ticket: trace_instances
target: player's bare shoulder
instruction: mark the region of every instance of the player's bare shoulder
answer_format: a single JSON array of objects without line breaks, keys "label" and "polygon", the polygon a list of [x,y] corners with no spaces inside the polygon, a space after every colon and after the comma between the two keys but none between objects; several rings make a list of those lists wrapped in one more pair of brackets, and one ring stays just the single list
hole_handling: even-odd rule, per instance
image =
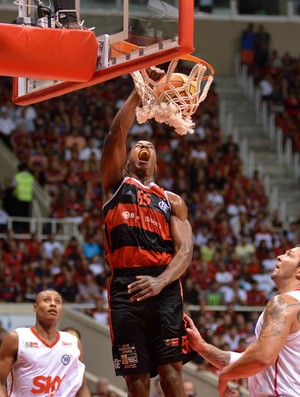
[{"label": "player's bare shoulder", "polygon": [[17,332],[13,331],[7,333],[4,338],[1,345],[1,351],[2,353],[5,352],[5,354],[14,355],[16,354],[18,350],[19,338]]},{"label": "player's bare shoulder", "polygon": [[172,192],[166,190],[166,194],[171,206],[171,214],[174,215],[183,220],[187,218],[188,213],[186,205],[183,199],[178,195]]},{"label": "player's bare shoulder", "polygon": [[299,326],[299,330],[300,328],[300,304],[299,300],[294,297],[287,294],[282,294],[284,295],[281,295],[283,300],[284,300],[286,306],[286,310],[288,314],[292,316],[296,321],[296,322]]},{"label": "player's bare shoulder", "polygon": [[281,323],[283,320],[290,324],[290,333],[296,332],[300,330],[300,302],[294,297],[288,294],[278,294],[270,299],[267,305],[266,310],[269,315],[277,322],[278,322],[280,318]]}]

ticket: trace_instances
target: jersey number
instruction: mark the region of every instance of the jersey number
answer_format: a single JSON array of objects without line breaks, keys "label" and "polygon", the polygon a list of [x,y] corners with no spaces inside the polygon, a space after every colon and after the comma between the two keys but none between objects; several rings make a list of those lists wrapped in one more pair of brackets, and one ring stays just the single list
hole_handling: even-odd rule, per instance
[{"label": "jersey number", "polygon": [[138,205],[142,206],[146,206],[150,205],[151,201],[151,195],[150,193],[146,193],[141,190],[138,190],[137,195]]}]

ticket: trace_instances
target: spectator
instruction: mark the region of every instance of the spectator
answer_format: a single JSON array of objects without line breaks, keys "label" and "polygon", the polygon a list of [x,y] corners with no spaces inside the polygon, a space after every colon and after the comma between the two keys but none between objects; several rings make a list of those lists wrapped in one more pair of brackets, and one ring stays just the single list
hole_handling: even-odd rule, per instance
[{"label": "spectator", "polygon": [[42,240],[40,240],[38,233],[35,232],[31,234],[31,238],[30,239],[25,241],[25,243],[27,247],[27,249],[29,260],[34,261],[38,260],[42,255],[43,244]]},{"label": "spectator", "polygon": [[198,288],[197,289],[196,284],[191,278],[187,278],[184,280],[183,287],[183,295],[185,303],[193,305],[198,305],[200,300],[200,292]]},{"label": "spectator", "polygon": [[93,395],[92,393],[92,397],[109,397],[109,383],[108,379],[104,377],[100,377],[98,380],[96,392]]},{"label": "spectator", "polygon": [[240,261],[245,262],[249,260],[251,256],[255,253],[255,247],[251,239],[244,235],[242,235],[240,240],[235,246],[234,250],[237,257]]},{"label": "spectator", "polygon": [[194,246],[195,244],[198,248],[199,247],[207,245],[208,241],[212,236],[208,226],[206,225],[204,225],[200,228],[199,228],[194,236]]},{"label": "spectator", "polygon": [[247,321],[245,325],[245,331],[243,335],[243,339],[244,339],[247,345],[249,345],[253,342],[254,338],[254,325],[252,321]]},{"label": "spectator", "polygon": [[204,296],[206,305],[218,306],[223,304],[223,297],[220,291],[220,287],[218,283],[214,281],[209,288],[205,291]]},{"label": "spectator", "polygon": [[256,248],[259,247],[260,244],[262,240],[265,240],[267,248],[270,249],[271,249],[273,245],[272,238],[272,234],[270,228],[266,222],[262,221],[257,225],[257,230],[255,231],[254,238],[254,243]]},{"label": "spectator", "polygon": [[272,76],[269,74],[268,74],[262,78],[259,83],[259,86],[261,90],[262,99],[267,101],[269,104],[269,102],[271,99],[274,92],[274,82]]},{"label": "spectator", "polygon": [[212,238],[210,238],[204,246],[203,244],[200,248],[201,259],[206,262],[211,262],[213,259],[217,249],[216,248],[216,241]]},{"label": "spectator", "polygon": [[8,228],[8,220],[9,216],[1,207],[0,210],[0,233],[6,232]]},{"label": "spectator", "polygon": [[263,239],[262,241],[261,239],[256,249],[256,255],[260,262],[268,257],[270,253],[271,249],[271,248],[268,247],[267,242],[267,241]]},{"label": "spectator", "polygon": [[84,136],[80,134],[77,128],[73,127],[70,133],[70,134],[67,135],[65,141],[65,147],[66,149],[70,149],[76,146],[79,151],[86,147],[86,140]]},{"label": "spectator", "polygon": [[263,266],[262,265],[262,270],[259,274],[255,274],[251,277],[257,282],[257,289],[262,292],[268,301],[274,293],[275,288],[275,284],[271,278],[271,274],[275,267],[277,260],[273,262],[274,265],[271,271]]},{"label": "spectator", "polygon": [[77,238],[73,236],[72,236],[65,246],[64,249],[64,258],[67,262],[71,261],[72,262],[76,262],[74,261],[80,260],[83,254],[82,252],[82,248]]},{"label": "spectator", "polygon": [[108,319],[107,302],[104,298],[100,297],[95,299],[95,307],[91,310],[91,314],[94,319],[97,323],[108,325]]},{"label": "spectator", "polygon": [[241,57],[241,63],[246,65],[248,66],[248,70],[250,73],[253,69],[253,66],[255,54],[255,38],[254,25],[253,23],[249,23],[246,29],[242,32],[240,49]]},{"label": "spectator", "polygon": [[25,285],[22,289],[22,302],[29,302],[34,303],[36,299],[37,294],[35,288],[35,284],[33,278],[29,277],[29,274],[25,279]]},{"label": "spectator", "polygon": [[[19,164],[18,168],[18,172],[16,173],[14,178],[15,182],[15,186],[14,193],[16,200],[16,215],[20,217],[30,217],[32,208],[31,209],[33,198],[33,191],[34,179],[33,175],[29,172],[25,163]],[[19,222],[16,225],[17,230],[15,231],[21,232],[28,231],[28,224]]]},{"label": "spectator", "polygon": [[225,304],[244,305],[247,303],[247,292],[243,289],[241,288],[238,280],[234,280],[230,284],[222,286],[220,289],[222,293],[223,299]]},{"label": "spectator", "polygon": [[52,233],[48,235],[48,238],[42,245],[45,259],[51,259],[53,256],[53,252],[56,248],[60,254],[63,254],[63,248],[62,244],[58,241],[57,242],[56,237],[54,233]]},{"label": "spectator", "polygon": [[15,216],[16,214],[16,199],[14,195],[14,188],[15,190],[14,182],[12,178],[5,178],[3,187],[1,193],[2,207],[5,212],[10,216]]},{"label": "spectator", "polygon": [[96,236],[94,235],[90,235],[87,241],[86,239],[83,243],[83,253],[86,258],[91,260],[95,255],[97,255],[101,254],[101,249],[100,245],[96,239]]},{"label": "spectator", "polygon": [[16,112],[16,123],[17,127],[21,126],[23,130],[27,133],[31,133],[35,130],[35,126],[34,121],[30,118],[27,117],[26,114],[27,109],[25,108],[21,108],[21,107],[17,110],[20,110],[20,112]]},{"label": "spectator", "polygon": [[16,124],[14,120],[9,116],[7,107],[3,107],[1,108],[0,119],[0,137],[5,144],[9,147],[11,147],[11,143],[10,141],[12,132],[16,129]]},{"label": "spectator", "polygon": [[196,391],[196,387],[194,383],[192,381],[185,379],[183,382],[184,388],[186,395],[186,397],[196,397],[197,395]]},{"label": "spectator", "polygon": [[254,41],[255,57],[254,62],[256,67],[261,68],[265,67],[267,64],[270,56],[269,51],[270,53],[270,49],[271,37],[269,33],[265,31],[265,28],[263,24],[259,24],[258,29],[254,36]]},{"label": "spectator", "polygon": [[216,273],[215,274],[215,279],[216,281],[221,287],[226,284],[230,284],[233,280],[233,276],[232,273],[227,270],[226,267],[225,263],[222,261],[220,261],[218,265],[218,268]]},{"label": "spectator", "polygon": [[[274,250],[270,250],[272,251],[269,251],[269,255],[264,259],[262,260],[261,265],[262,263],[262,268],[267,272],[273,271],[273,270],[275,267],[277,260],[277,255],[276,255]],[[290,248],[292,248],[292,246],[288,246],[286,250]]]},{"label": "spectator", "polygon": [[61,331],[70,333],[71,334],[75,336],[80,340],[81,340],[81,334],[79,330],[78,329],[71,326],[66,326],[68,327],[64,327]]},{"label": "spectator", "polygon": [[101,290],[100,289],[98,285],[96,284],[95,279],[92,273],[93,272],[88,272],[85,276],[83,280],[79,282],[78,287],[80,299],[81,302],[88,303],[95,303],[96,298],[97,299],[102,298]]},{"label": "spectator", "polygon": [[70,302],[68,303],[76,302],[80,302],[81,300],[78,284],[76,283],[74,273],[66,266],[64,266],[64,270],[61,274],[57,276],[56,282],[57,290],[62,296],[65,302]]},{"label": "spectator", "polygon": [[24,257],[23,253],[18,246],[16,240],[12,239],[7,242],[6,250],[3,254],[3,261],[14,274],[20,271],[22,267],[24,261]]},{"label": "spectator", "polygon": [[234,351],[238,350],[239,346],[239,342],[241,338],[241,337],[238,333],[237,327],[234,325],[232,325],[227,331],[226,333],[225,331],[224,338],[225,342],[228,343],[229,347],[228,351],[229,350]]},{"label": "spectator", "polygon": [[258,288],[258,282],[255,280],[253,280],[252,283],[252,288],[251,290],[247,292],[247,305],[250,306],[263,306],[266,302],[266,298],[263,292],[259,291]]},{"label": "spectator", "polygon": [[213,9],[213,0],[198,0],[199,7],[199,11],[201,12],[208,13],[212,13]]},{"label": "spectator", "polygon": [[85,160],[89,160],[92,156],[97,160],[99,160],[101,156],[101,151],[95,145],[95,143],[92,137],[90,137],[87,142],[87,144],[84,148],[80,150],[79,155],[79,159],[85,161]]},{"label": "spectator", "polygon": [[0,281],[0,302],[17,302],[21,301],[21,288],[20,284],[15,281],[17,280],[14,280],[12,271],[9,269],[5,269],[3,277]]}]

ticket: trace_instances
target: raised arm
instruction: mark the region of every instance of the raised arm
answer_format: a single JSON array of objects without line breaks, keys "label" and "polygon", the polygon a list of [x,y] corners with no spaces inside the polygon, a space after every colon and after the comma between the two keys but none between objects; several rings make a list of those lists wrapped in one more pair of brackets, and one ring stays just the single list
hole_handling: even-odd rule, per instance
[{"label": "raised arm", "polygon": [[104,197],[104,202],[110,197],[107,197],[118,184],[121,180],[123,175],[123,170],[126,158],[126,141],[128,133],[135,119],[135,109],[140,103],[140,98],[135,89],[133,91],[117,113],[113,121],[109,132],[106,138],[104,145],[100,164],[101,180]]},{"label": "raised arm", "polygon": [[299,302],[290,297],[279,295],[270,299],[265,310],[262,327],[259,335],[257,341],[248,347],[241,357],[241,358],[224,368],[221,372],[219,380],[219,391],[221,396],[225,396],[224,392],[228,381],[237,378],[246,378],[254,375],[262,371],[268,367],[274,364],[280,351],[284,345],[290,332],[291,328],[295,322],[298,322],[298,330],[299,328],[299,322],[296,314],[299,310]]},{"label": "raised arm", "polygon": [[[104,201],[108,201],[107,200],[114,189],[120,182],[123,176],[123,170],[126,159],[126,142],[128,133],[134,122],[135,118],[135,113],[136,107],[140,105],[141,100],[136,90],[134,89],[117,113],[113,121],[106,139],[104,145],[100,164],[101,180],[104,198]],[[152,81],[157,81],[164,75],[164,71],[156,67],[152,67],[146,70],[149,77]]]},{"label": "raised arm", "polygon": [[2,342],[0,350],[0,397],[8,397],[6,390],[6,381],[8,374],[9,374],[16,359],[18,350],[18,336],[16,332],[11,332],[6,335]]}]

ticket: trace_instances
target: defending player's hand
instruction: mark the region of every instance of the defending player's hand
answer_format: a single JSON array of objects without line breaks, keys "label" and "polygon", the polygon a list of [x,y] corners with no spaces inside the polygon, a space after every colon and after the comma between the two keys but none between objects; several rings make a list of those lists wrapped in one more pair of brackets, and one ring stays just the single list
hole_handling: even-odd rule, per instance
[{"label": "defending player's hand", "polygon": [[159,278],[148,276],[137,276],[136,281],[128,285],[128,293],[131,294],[130,301],[141,301],[146,299],[150,297],[158,295],[164,287],[163,282]]},{"label": "defending player's hand", "polygon": [[219,389],[220,397],[237,397],[240,395],[238,390],[230,388],[227,384],[227,380],[225,383],[219,382]]},{"label": "defending player's hand", "polygon": [[192,319],[184,313],[184,319],[187,335],[188,333],[188,338],[190,345],[192,349],[198,352],[202,350],[201,349],[202,345],[206,344],[206,343],[199,332],[194,323]]}]

